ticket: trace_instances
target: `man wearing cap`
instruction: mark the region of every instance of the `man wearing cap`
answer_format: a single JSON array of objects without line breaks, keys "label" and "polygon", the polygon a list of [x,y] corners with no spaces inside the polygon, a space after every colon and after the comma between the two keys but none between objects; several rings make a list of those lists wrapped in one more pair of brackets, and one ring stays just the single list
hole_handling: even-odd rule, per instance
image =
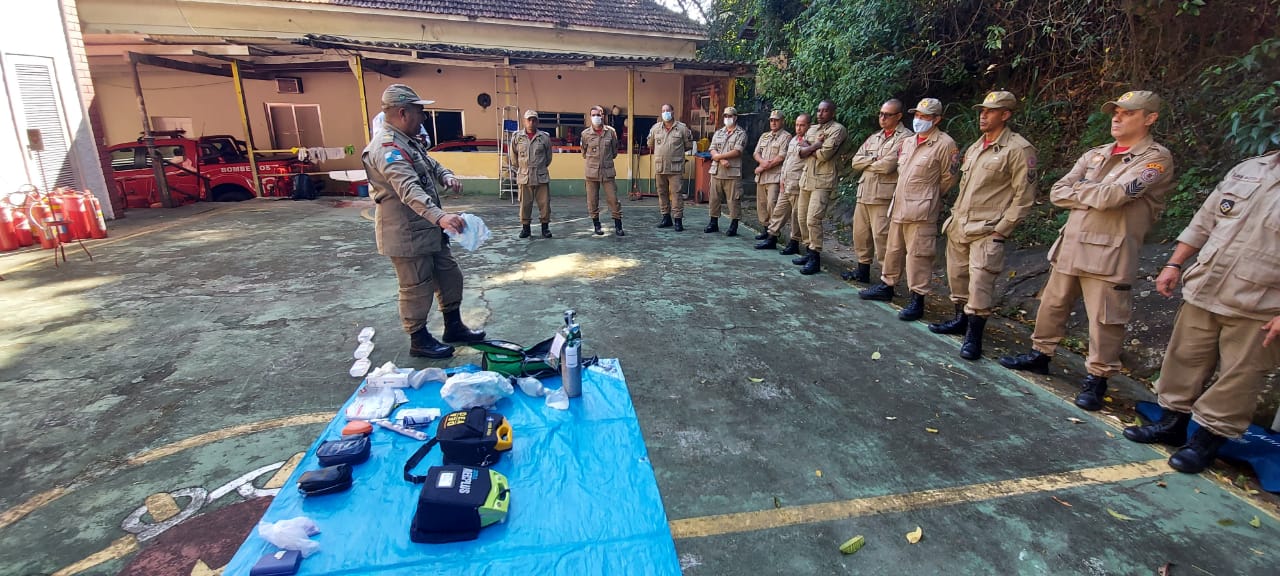
[{"label": "man wearing cap", "polygon": [[761,225],[761,230],[755,240],[765,240],[769,235],[767,229],[771,220],[771,213],[779,198],[779,189],[782,177],[782,165],[785,159],[785,151],[792,135],[783,128],[784,120],[780,110],[773,110],[769,117],[770,130],[759,138],[753,154],[757,164],[755,171],[757,215]]},{"label": "man wearing cap", "polygon": [[1032,209],[1036,192],[1036,150],[1025,138],[1008,128],[1007,123],[1018,104],[1016,97],[1008,91],[993,91],[986,95],[982,103],[974,106],[979,112],[978,124],[983,136],[967,148],[964,155],[958,196],[942,231],[947,237],[947,275],[956,316],[951,320],[928,325],[931,332],[942,334],[964,334],[959,356],[969,360],[980,359],[985,324],[993,308],[995,279],[1003,271],[1005,240]]},{"label": "man wearing cap", "polygon": [[603,235],[599,215],[599,192],[603,185],[612,215],[616,236],[624,236],[621,205],[618,201],[614,160],[617,156],[618,138],[614,129],[604,123],[604,108],[596,104],[589,112],[591,125],[582,131],[580,144],[585,162],[585,179],[588,211],[594,225],[594,234]]},{"label": "man wearing cap", "polygon": [[368,176],[371,197],[375,203],[375,238],[379,253],[390,258],[396,273],[399,286],[399,310],[404,330],[410,335],[410,354],[417,357],[448,358],[455,348],[437,341],[427,330],[427,320],[434,298],[438,299],[444,319],[443,341],[469,343],[483,340],[486,333],[469,329],[462,321],[460,310],[463,288],[463,276],[450,251],[448,239],[442,232],[460,233],[466,227],[463,217],[442,210],[438,190],[441,185],[460,192],[461,185],[452,172],[428,156],[424,145],[408,135],[418,133],[426,117],[423,107],[433,102],[421,99],[408,85],[392,84],[382,94],[382,109],[385,114],[384,126],[362,152],[362,160]]},{"label": "man wearing cap", "polygon": [[795,205],[800,193],[800,181],[805,163],[799,154],[800,149],[809,144],[804,136],[810,125],[810,115],[802,113],[796,117],[795,124],[796,134],[788,139],[784,154],[785,158],[781,168],[782,190],[772,211],[766,238],[754,246],[755,249],[772,249],[776,247],[783,226],[789,223],[790,229],[790,240],[779,254],[786,255],[798,254],[801,230]]},{"label": "man wearing cap", "polygon": [[[1178,239],[1174,252],[1155,281],[1158,292],[1170,298],[1181,279],[1184,302],[1180,307],[1156,386],[1159,404],[1166,410],[1161,420],[1148,425],[1125,428],[1124,435],[1132,441],[1182,446],[1167,462],[1181,472],[1198,473],[1210,465],[1227,438],[1239,438],[1248,428],[1267,374],[1280,365],[1280,272],[1280,152],[1274,152],[1247,160],[1233,168],[1200,208]],[[1189,422],[1194,419],[1200,427],[1188,442],[1186,434]],[[1216,370],[1218,379],[1205,389]]]},{"label": "man wearing cap", "polygon": [[1089,323],[1087,373],[1074,404],[1083,409],[1093,411],[1101,409],[1109,377],[1119,372],[1125,326],[1131,317],[1132,293],[1144,237],[1164,208],[1165,200],[1175,181],[1173,160],[1169,150],[1153,141],[1150,132],[1159,115],[1161,99],[1151,91],[1130,91],[1103,106],[1102,111],[1112,116],[1110,131],[1116,142],[1086,151],[1070,171],[1051,188],[1052,204],[1069,210],[1067,222],[1049,252],[1050,276],[1042,290],[1030,352],[1000,358],[1000,363],[1009,368],[1048,374],[1050,360],[1065,334],[1065,324],[1077,299],[1083,296]]},{"label": "man wearing cap", "polygon": [[651,151],[660,209],[662,216],[658,228],[673,227],[673,217],[675,232],[683,231],[683,198],[682,194],[683,174],[686,154],[691,153],[693,149],[693,133],[684,123],[675,120],[673,106],[664,103],[661,108],[661,122],[654,124],[646,140]]},{"label": "man wearing cap", "polygon": [[724,126],[715,132],[709,147],[712,162],[709,171],[711,177],[710,212],[710,222],[703,232],[710,233],[719,231],[718,221],[721,214],[721,205],[725,202],[729,202],[730,225],[726,232],[726,236],[736,236],[740,215],[742,190],[741,179],[742,156],[746,146],[746,131],[736,125],[736,108],[731,106],[725,108],[722,115]]},{"label": "man wearing cap", "polygon": [[890,226],[885,256],[882,265],[881,282],[860,292],[860,298],[868,300],[891,301],[894,295],[894,288],[904,269],[911,295],[910,303],[899,312],[899,320],[913,321],[923,317],[925,296],[929,294],[938,233],[937,223],[944,194],[955,184],[959,165],[958,147],[952,138],[937,127],[944,116],[942,102],[933,98],[924,98],[912,110],[915,136],[904,141],[898,160],[898,180],[889,210]]},{"label": "man wearing cap", "polygon": [[517,173],[517,182],[520,192],[520,203],[519,216],[522,227],[519,238],[527,238],[531,236],[530,230],[533,204],[536,198],[541,225],[541,235],[545,238],[553,238],[549,226],[550,219],[549,176],[548,167],[552,160],[552,151],[550,137],[546,132],[537,130],[538,116],[535,110],[527,110],[524,115],[525,129],[513,135],[508,151],[509,163]]},{"label": "man wearing cap", "polygon": [[810,275],[818,273],[821,269],[821,253],[823,245],[823,221],[833,192],[837,182],[836,156],[847,135],[846,127],[835,121],[836,108],[833,102],[825,100],[818,105],[817,122],[808,129],[805,139],[810,143],[800,149],[799,156],[806,160],[800,183],[800,193],[797,203],[797,218],[801,225],[803,239],[808,249],[808,253],[792,260],[793,264],[802,265],[801,274]]},{"label": "man wearing cap", "polygon": [[889,225],[888,211],[898,179],[897,163],[902,144],[913,133],[900,124],[903,115],[902,102],[896,99],[890,99],[882,104],[879,110],[878,119],[880,130],[870,135],[852,159],[853,170],[862,172],[857,191],[857,198],[852,219],[853,240],[858,260],[856,271],[847,271],[841,274],[842,279],[870,283],[870,271],[873,260],[882,266],[886,248]]}]

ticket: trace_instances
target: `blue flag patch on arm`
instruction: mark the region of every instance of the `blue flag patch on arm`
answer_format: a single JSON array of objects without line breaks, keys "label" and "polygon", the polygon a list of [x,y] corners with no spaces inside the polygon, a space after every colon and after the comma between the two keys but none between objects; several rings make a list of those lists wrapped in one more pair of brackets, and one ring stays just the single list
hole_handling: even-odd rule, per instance
[{"label": "blue flag patch on arm", "polygon": [[387,151],[385,155],[385,159],[387,163],[392,163],[399,160],[403,160],[403,156],[400,150],[398,148]]}]

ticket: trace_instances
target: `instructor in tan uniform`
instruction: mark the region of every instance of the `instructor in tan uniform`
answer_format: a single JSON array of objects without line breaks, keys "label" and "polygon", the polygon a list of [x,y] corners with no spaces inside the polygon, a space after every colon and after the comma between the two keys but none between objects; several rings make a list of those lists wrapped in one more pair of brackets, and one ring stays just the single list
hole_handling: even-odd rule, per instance
[{"label": "instructor in tan uniform", "polygon": [[661,122],[654,124],[649,133],[647,143],[652,152],[653,169],[662,217],[657,227],[662,228],[672,227],[674,217],[674,227],[677,232],[683,231],[683,198],[682,194],[683,176],[686,154],[693,151],[693,138],[691,130],[683,123],[675,120],[673,106],[664,103],[661,107]]},{"label": "instructor in tan uniform", "polygon": [[1087,374],[1074,404],[1083,409],[1093,411],[1102,408],[1108,379],[1121,369],[1120,357],[1126,325],[1131,315],[1132,295],[1143,239],[1164,208],[1165,200],[1174,183],[1174,164],[1170,152],[1152,139],[1150,132],[1159,115],[1161,100],[1153,91],[1131,91],[1104,105],[1101,111],[1112,115],[1111,133],[1116,142],[1087,151],[1050,191],[1053,205],[1070,210],[1067,221],[1048,255],[1051,266],[1049,279],[1042,290],[1033,338],[1032,352],[1000,358],[1000,363],[1009,368],[1047,374],[1051,357],[1065,334],[1065,324],[1077,299],[1083,296],[1089,323]]},{"label": "instructor in tan uniform", "polygon": [[796,208],[804,242],[809,251],[802,256],[792,260],[793,264],[802,265],[801,274],[812,275],[821,271],[821,253],[823,246],[823,221],[838,179],[837,168],[837,153],[847,137],[847,129],[835,120],[836,109],[833,102],[825,100],[818,105],[817,122],[808,129],[805,138],[809,144],[801,148],[799,154],[806,161],[800,183],[800,194]]},{"label": "instructor in tan uniform", "polygon": [[[1171,297],[1181,278],[1184,302],[1178,314],[1156,386],[1159,404],[1166,410],[1162,419],[1152,424],[1125,428],[1125,437],[1136,442],[1182,446],[1167,462],[1173,469],[1196,474],[1210,465],[1226,439],[1240,437],[1248,427],[1267,373],[1280,365],[1280,227],[1280,153],[1274,151],[1264,156],[1250,159],[1233,168],[1200,208],[1186,229],[1179,236],[1175,250],[1156,281],[1158,292]],[[1188,442],[1186,433],[1190,419],[1200,426]],[[1217,380],[1204,388],[1217,370]]]},{"label": "instructor in tan uniform", "polygon": [[509,163],[517,173],[517,182],[520,192],[520,203],[519,216],[522,228],[519,238],[528,238],[531,234],[530,229],[533,204],[536,198],[541,225],[541,235],[545,238],[553,238],[549,226],[550,219],[549,176],[548,167],[552,160],[552,152],[550,138],[547,133],[537,130],[538,116],[535,110],[527,110],[524,115],[525,129],[513,135],[508,151]]},{"label": "instructor in tan uniform", "polygon": [[810,125],[810,115],[802,113],[795,120],[796,135],[789,138],[784,152],[785,158],[781,168],[782,177],[781,192],[772,211],[767,237],[755,245],[754,249],[772,249],[777,247],[777,241],[781,234],[782,226],[790,224],[790,239],[780,254],[785,255],[798,254],[801,231],[797,215],[796,204],[800,192],[799,185],[805,162],[799,155],[800,148],[809,145],[804,136]]},{"label": "instructor in tan uniform", "polygon": [[604,188],[611,212],[616,236],[625,236],[622,221],[622,210],[617,196],[616,175],[614,160],[617,156],[618,138],[614,129],[604,123],[604,108],[598,105],[592,107],[589,113],[591,124],[581,132],[581,147],[585,163],[585,182],[588,212],[592,219],[595,235],[603,235],[599,215],[599,205],[600,187]]},{"label": "instructor in tan uniform", "polygon": [[925,295],[929,294],[938,233],[937,220],[940,214],[943,196],[955,184],[959,162],[957,145],[951,137],[937,127],[943,117],[943,105],[938,99],[924,98],[912,110],[915,136],[904,141],[898,161],[899,176],[889,210],[890,224],[886,253],[882,265],[881,282],[859,292],[860,298],[867,300],[892,301],[894,288],[904,269],[911,294],[910,303],[899,312],[899,319],[905,321],[917,320],[923,316]]},{"label": "instructor in tan uniform", "polygon": [[870,282],[870,270],[873,261],[882,267],[890,224],[888,214],[889,208],[898,179],[897,165],[902,143],[914,134],[900,124],[903,114],[902,102],[891,98],[880,106],[878,117],[880,130],[870,135],[852,159],[853,170],[862,172],[857,191],[857,199],[852,219],[853,241],[858,263],[855,271],[847,271],[841,274],[842,279],[866,283]]},{"label": "instructor in tan uniform", "polygon": [[460,311],[463,289],[463,276],[451,253],[445,230],[458,234],[466,227],[463,217],[442,210],[438,190],[441,185],[460,192],[461,185],[452,172],[428,156],[425,146],[409,134],[417,135],[426,117],[423,107],[433,102],[420,98],[408,85],[392,84],[382,94],[383,127],[362,152],[362,161],[368,176],[371,197],[375,203],[374,222],[376,243],[379,253],[390,258],[399,283],[399,310],[403,328],[410,336],[410,355],[437,359],[451,357],[455,348],[437,341],[427,330],[427,320],[434,299],[438,300],[444,320],[443,341],[469,343],[483,340],[486,333],[469,329],[462,321]]},{"label": "instructor in tan uniform", "polygon": [[760,222],[760,231],[755,240],[765,240],[769,234],[767,229],[771,221],[771,213],[778,200],[782,177],[782,165],[785,159],[786,149],[792,135],[785,130],[783,114],[778,110],[773,110],[769,117],[770,131],[762,135],[758,140],[753,156],[757,164],[755,171],[757,216]]},{"label": "instructor in tan uniform", "polygon": [[974,108],[979,110],[979,127],[983,136],[965,150],[958,197],[941,231],[947,236],[947,275],[956,316],[951,320],[928,325],[932,332],[942,334],[964,334],[959,356],[969,360],[980,359],[985,324],[992,311],[996,278],[1004,270],[1005,240],[1032,209],[1036,192],[1035,184],[1036,150],[1025,138],[1009,129],[1007,124],[1018,104],[1016,97],[1008,91],[992,91]]},{"label": "instructor in tan uniform", "polygon": [[710,233],[719,231],[718,221],[721,214],[721,204],[728,202],[731,222],[725,236],[736,236],[740,215],[742,190],[741,177],[742,155],[746,149],[747,132],[736,124],[736,107],[726,107],[722,113],[724,126],[715,132],[709,147],[712,162],[709,171],[711,177],[710,212],[710,222],[703,232]]}]

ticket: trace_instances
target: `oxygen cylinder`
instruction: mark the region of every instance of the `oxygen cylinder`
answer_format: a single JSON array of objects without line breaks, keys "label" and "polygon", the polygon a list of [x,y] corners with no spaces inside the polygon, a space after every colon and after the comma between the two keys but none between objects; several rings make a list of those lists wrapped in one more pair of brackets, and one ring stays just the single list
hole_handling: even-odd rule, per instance
[{"label": "oxygen cylinder", "polygon": [[564,335],[565,343],[560,356],[560,366],[563,389],[568,397],[572,398],[581,396],[582,390],[582,368],[581,363],[582,341],[581,329],[576,320],[576,312],[572,310],[567,310],[564,315],[565,325],[561,330]]}]

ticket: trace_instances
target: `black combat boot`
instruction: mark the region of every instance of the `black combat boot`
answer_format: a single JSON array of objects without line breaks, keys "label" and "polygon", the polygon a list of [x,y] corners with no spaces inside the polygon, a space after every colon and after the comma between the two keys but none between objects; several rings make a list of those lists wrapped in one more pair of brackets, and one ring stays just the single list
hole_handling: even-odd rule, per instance
[{"label": "black combat boot", "polygon": [[791,260],[792,264],[800,266],[806,265],[812,253],[813,252],[806,247],[801,247],[799,256]]},{"label": "black combat boot", "polygon": [[594,231],[594,235],[603,235],[604,233],[602,229],[601,222],[597,217],[592,219]]},{"label": "black combat boot", "polygon": [[801,270],[801,275],[811,275],[819,273],[821,270],[821,252],[816,250],[810,250],[809,255],[809,260],[805,264]]},{"label": "black combat boot", "polygon": [[980,358],[982,354],[982,345],[985,326],[987,321],[987,317],[973,315],[969,317],[967,323],[967,329],[960,350],[960,356],[965,359],[970,360],[976,360]]},{"label": "black combat boot", "polygon": [[410,335],[411,340],[410,351],[410,356],[437,359],[448,358],[452,356],[454,351],[454,347],[442,343],[438,341],[430,334],[425,326]]},{"label": "black combat boot", "polygon": [[614,218],[613,221],[614,222],[615,234],[617,236],[625,236],[625,232],[623,228],[622,220],[618,218]]},{"label": "black combat boot", "polygon": [[1164,413],[1159,421],[1143,426],[1130,426],[1125,428],[1123,432],[1125,437],[1132,441],[1146,444],[1157,443],[1177,447],[1183,446],[1187,441],[1187,430],[1190,420],[1190,414],[1165,409]]},{"label": "black combat boot", "polygon": [[765,238],[760,242],[754,245],[754,249],[760,250],[769,249],[776,249],[778,237],[769,234],[766,232]]},{"label": "black combat boot", "polygon": [[841,273],[841,279],[848,281],[853,281],[861,283],[870,283],[870,263],[858,263],[855,270],[846,271]]},{"label": "black combat boot", "polygon": [[549,228],[549,223],[541,223],[541,234],[543,238],[551,238],[553,237],[552,233]]},{"label": "black combat boot", "polygon": [[908,305],[899,312],[898,318],[903,321],[914,321],[919,319],[923,316],[925,300],[925,295],[913,292],[911,292],[911,297]]},{"label": "black combat boot", "polygon": [[704,228],[704,233],[712,233],[719,232],[719,225],[717,216],[710,219],[708,226]]},{"label": "black combat boot", "polygon": [[864,300],[892,302],[894,295],[894,288],[882,282],[880,282],[859,292],[859,298]]},{"label": "black combat boot", "polygon": [[968,325],[968,317],[964,311],[965,305],[957,303],[955,306],[955,316],[950,320],[942,322],[929,324],[928,328],[932,333],[953,335],[966,333]]},{"label": "black combat boot", "polygon": [[682,218],[674,218],[674,231],[679,232],[684,231],[683,220]]},{"label": "black combat boot", "polygon": [[799,254],[800,252],[799,242],[794,239],[790,239],[787,243],[784,248],[780,251],[780,255],[792,255]]},{"label": "black combat boot", "polygon": [[1077,396],[1075,400],[1075,405],[1080,408],[1089,411],[1096,411],[1101,409],[1104,404],[1103,399],[1108,387],[1106,378],[1090,374],[1081,381],[1082,390]]},{"label": "black combat boot", "polygon": [[1194,474],[1202,472],[1212,464],[1220,447],[1226,442],[1227,438],[1215,434],[1201,425],[1191,437],[1187,444],[1173,454],[1168,461],[1169,466],[1181,472]]},{"label": "black combat boot", "polygon": [[483,341],[486,335],[484,330],[472,330],[465,325],[462,320],[460,310],[443,313],[444,325],[443,340],[447,342],[452,342],[471,343]]},{"label": "black combat boot", "polygon": [[732,219],[730,225],[726,231],[725,235],[729,237],[733,237],[738,235],[738,231],[739,219]]},{"label": "black combat boot", "polygon": [[769,233],[766,226],[762,228],[761,232],[757,234],[754,238],[756,240],[764,240],[769,237]]},{"label": "black combat boot", "polygon": [[519,235],[519,238],[529,238],[531,234],[530,225],[528,224],[523,224],[522,229]]},{"label": "black combat boot", "polygon": [[1049,364],[1052,357],[1035,350],[1026,353],[1013,356],[1005,356],[998,359],[998,363],[1007,368],[1032,372],[1045,375],[1049,374]]},{"label": "black combat boot", "polygon": [[663,214],[660,222],[657,226],[657,228],[668,228],[673,226],[672,218],[671,218],[670,214]]}]

